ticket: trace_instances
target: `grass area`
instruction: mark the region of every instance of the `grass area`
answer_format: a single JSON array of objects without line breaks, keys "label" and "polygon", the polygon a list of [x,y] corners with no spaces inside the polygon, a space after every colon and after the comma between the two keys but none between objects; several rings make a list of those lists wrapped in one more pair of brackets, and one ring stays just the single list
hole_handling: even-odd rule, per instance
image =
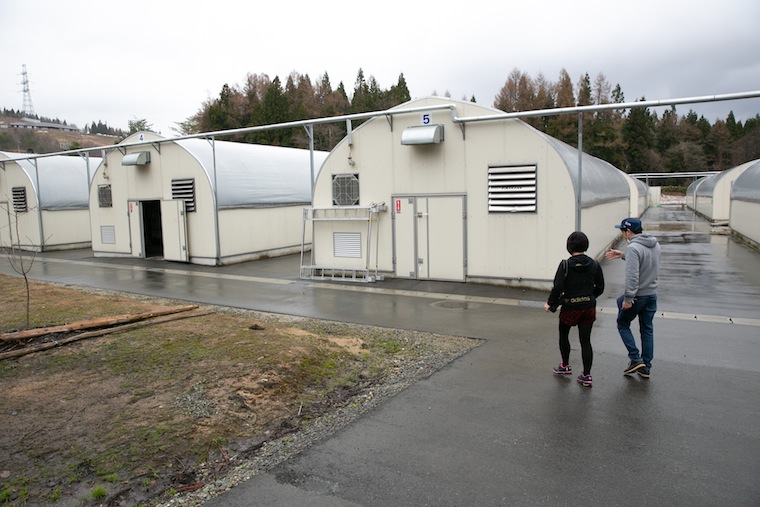
[{"label": "grass area", "polygon": [[[407,362],[415,361],[432,346],[445,347],[462,338],[440,337],[432,345],[406,339],[404,333],[377,328],[213,308],[210,314],[111,334],[0,362],[0,385],[4,386],[0,419],[0,505],[87,505],[120,498],[132,505],[146,505],[202,480],[197,469],[203,463],[216,463],[216,473],[223,473],[225,460],[233,453],[252,452],[263,442],[298,430],[313,418],[348,401],[348,397]],[[186,304],[31,282],[31,327],[44,327],[99,317],[148,312]],[[0,275],[0,333],[21,329],[26,321],[24,284],[21,278]],[[0,341],[0,352],[23,346]]]}]

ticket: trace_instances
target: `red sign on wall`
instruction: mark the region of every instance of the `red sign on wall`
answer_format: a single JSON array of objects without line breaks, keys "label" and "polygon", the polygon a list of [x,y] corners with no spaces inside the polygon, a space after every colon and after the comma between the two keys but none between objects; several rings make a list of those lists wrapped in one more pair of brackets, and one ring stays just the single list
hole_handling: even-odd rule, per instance
[{"label": "red sign on wall", "polygon": [[396,213],[400,213],[401,211],[401,201],[400,199],[396,199],[395,202],[395,209]]}]

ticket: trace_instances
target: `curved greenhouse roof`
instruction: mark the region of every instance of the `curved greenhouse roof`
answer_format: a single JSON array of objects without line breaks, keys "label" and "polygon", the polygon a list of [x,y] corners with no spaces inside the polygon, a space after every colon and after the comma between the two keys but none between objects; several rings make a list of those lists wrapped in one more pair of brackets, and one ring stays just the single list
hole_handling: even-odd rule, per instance
[{"label": "curved greenhouse roof", "polygon": [[[630,198],[630,188],[624,173],[608,162],[583,152],[582,157],[582,193],[581,198],[583,207],[591,206],[624,198]],[[540,131],[536,130],[559,154],[568,170],[577,195],[579,186],[578,182],[579,176],[578,149],[571,146]]]},{"label": "curved greenhouse roof", "polygon": [[[312,201],[311,169],[310,150],[303,149],[192,138],[194,139],[166,140],[167,143],[174,143],[195,158],[205,173],[212,189],[216,187],[217,208],[259,207],[307,203]],[[314,178],[329,153],[314,150]],[[123,142],[130,142],[130,137]]]},{"label": "curved greenhouse roof", "polygon": [[0,159],[14,159],[13,163],[17,164],[26,175],[32,187],[39,198],[39,207],[43,210],[87,209],[89,204],[89,184],[102,159],[98,157],[68,156],[60,155],[49,156],[29,155],[33,159],[18,159],[25,155],[14,153],[0,152]]},{"label": "curved greenhouse roof", "polygon": [[713,196],[718,185],[723,181],[731,181],[727,178],[733,177],[736,178],[744,172],[749,167],[758,162],[758,160],[754,160],[740,165],[713,175],[702,181],[704,182],[696,187],[696,195],[709,197]]},{"label": "curved greenhouse roof", "polygon": [[645,182],[638,178],[633,178],[635,184],[640,194],[641,195],[645,195],[648,193],[649,187]]},{"label": "curved greenhouse roof", "polygon": [[731,199],[752,202],[760,202],[760,160],[752,161],[749,166],[734,182],[731,193]]},{"label": "curved greenhouse roof", "polygon": [[[310,203],[312,199],[310,177],[311,170],[309,150],[263,145],[238,143],[226,141],[214,141],[213,150],[210,142],[202,139],[188,139],[175,142],[198,160],[206,172],[213,189],[215,180],[218,186],[217,195],[219,208],[305,203]],[[314,151],[315,176],[328,154],[328,152]],[[214,166],[218,172],[214,179]]]},{"label": "curved greenhouse roof", "polygon": [[706,181],[715,176],[714,174],[709,176],[700,178],[694,181],[687,187],[686,192],[686,196],[695,196],[699,187]]}]

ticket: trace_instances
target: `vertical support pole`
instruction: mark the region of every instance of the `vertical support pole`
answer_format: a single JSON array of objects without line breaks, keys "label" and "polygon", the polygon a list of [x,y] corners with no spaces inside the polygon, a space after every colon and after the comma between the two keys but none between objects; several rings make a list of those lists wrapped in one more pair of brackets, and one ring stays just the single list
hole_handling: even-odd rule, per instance
[{"label": "vertical support pole", "polygon": [[579,112],[578,117],[578,186],[576,194],[576,216],[575,231],[581,231],[582,225],[581,217],[582,213],[582,203],[583,175],[583,150],[582,152],[583,146],[582,142],[583,136],[583,112]]},{"label": "vertical support pole", "polygon": [[[645,179],[646,189],[645,210],[649,208],[650,204],[650,188],[649,176],[647,175]],[[642,210],[638,210],[640,215]]]},{"label": "vertical support pole", "polygon": [[[309,203],[310,207],[314,205],[315,187],[314,147],[314,133],[312,124],[308,124],[305,129],[309,138],[310,168],[310,174],[311,202]],[[301,255],[300,276],[303,279],[303,261],[304,255],[307,224],[306,216],[307,211],[305,208],[303,219]],[[315,232],[314,222],[311,222],[312,232],[310,259],[310,265],[313,265],[314,252]],[[309,208],[307,213],[312,213],[311,208]],[[312,276],[314,271],[309,271]]]},{"label": "vertical support pole", "polygon": [[[44,226],[42,216],[42,211],[41,194],[39,173],[38,158],[32,158],[31,161],[33,163],[35,170],[35,190],[37,205],[36,213],[37,213],[39,233],[39,241],[40,251],[44,251],[45,242],[44,235]],[[18,220],[18,214],[15,219]],[[19,245],[21,244],[19,236]]]},{"label": "vertical support pole", "polygon": [[311,203],[313,206],[315,187],[315,178],[314,155],[314,139],[313,124],[306,125],[307,134],[309,138],[310,165],[310,169],[311,199]]},{"label": "vertical support pole", "polygon": [[[214,177],[214,223],[216,231],[215,237],[216,261],[216,265],[221,265],[221,254],[220,233],[219,216],[218,193],[217,163],[215,145],[215,138],[211,136],[210,141],[212,149],[212,154]],[[188,261],[190,252],[188,247]]]}]

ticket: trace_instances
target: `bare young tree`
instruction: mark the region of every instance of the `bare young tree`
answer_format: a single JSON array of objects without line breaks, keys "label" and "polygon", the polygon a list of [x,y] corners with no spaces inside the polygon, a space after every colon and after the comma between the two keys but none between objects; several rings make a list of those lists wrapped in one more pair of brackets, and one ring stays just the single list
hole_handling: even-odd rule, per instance
[{"label": "bare young tree", "polygon": [[[6,203],[0,203],[0,213],[9,217],[9,227],[7,244],[0,244],[0,246],[14,271],[23,277],[25,283],[26,297],[26,329],[30,328],[30,307],[31,295],[28,274],[31,270],[36,258],[36,251],[25,252],[21,247],[18,212]],[[3,239],[2,243],[6,243],[4,235],[0,235],[0,239]]]}]

